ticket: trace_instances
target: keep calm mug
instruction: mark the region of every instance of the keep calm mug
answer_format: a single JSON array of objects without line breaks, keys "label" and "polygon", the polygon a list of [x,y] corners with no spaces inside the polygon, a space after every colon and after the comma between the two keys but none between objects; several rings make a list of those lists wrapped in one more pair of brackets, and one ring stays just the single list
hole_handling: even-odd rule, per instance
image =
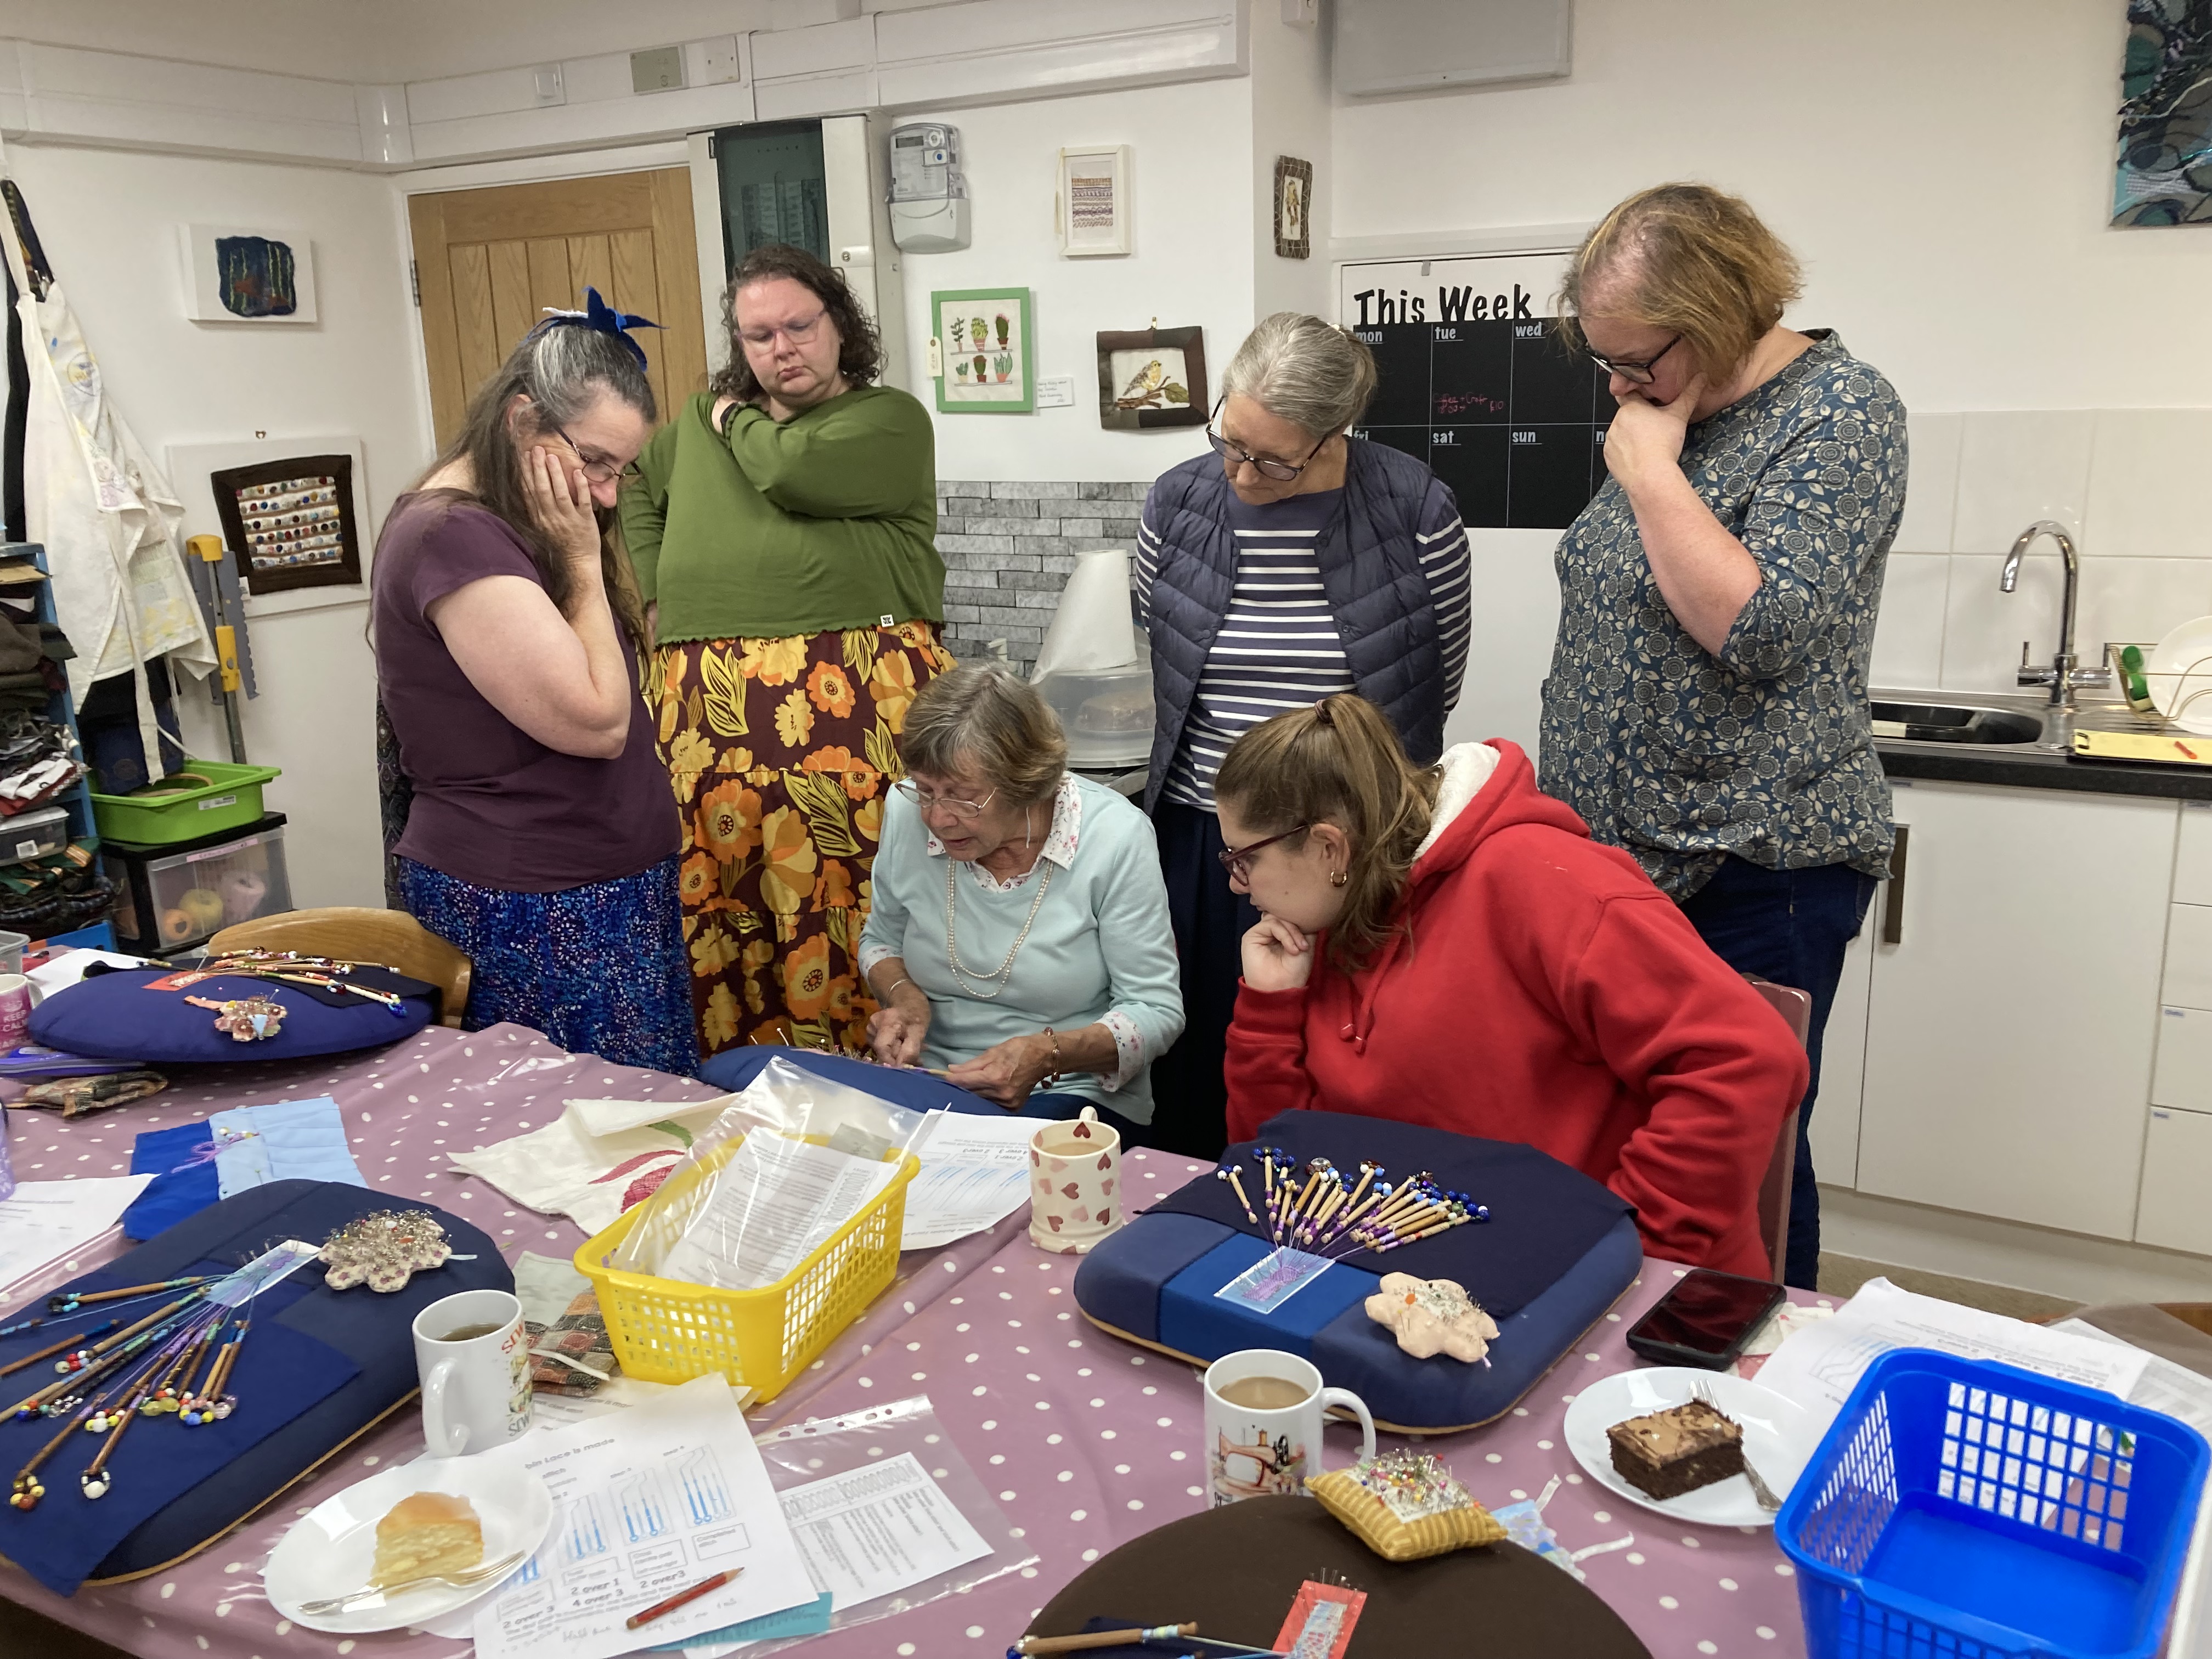
[{"label": "keep calm mug", "polygon": [[1304,1358],[1279,1350],[1252,1349],[1232,1352],[1214,1362],[1205,1373],[1204,1430],[1210,1507],[1221,1507],[1247,1498],[1275,1495],[1307,1495],[1304,1481],[1319,1473],[1324,1413],[1333,1406],[1353,1411],[1362,1428],[1362,1460],[1374,1457],[1376,1445],[1374,1422],[1364,1401],[1349,1390],[1324,1387],[1319,1370]]},{"label": "keep calm mug", "polygon": [[1086,1104],[1075,1120],[1046,1123],[1030,1139],[1032,1215],[1029,1235],[1038,1248],[1058,1254],[1085,1254],[1125,1220],[1120,1189],[1118,1132],[1097,1120],[1097,1108]]},{"label": "keep calm mug", "polygon": [[507,1291],[483,1288],[446,1297],[425,1308],[413,1321],[412,1332],[421,1389],[423,1424],[429,1456],[446,1457],[482,1451],[518,1438],[532,1426],[532,1363],[520,1300]]},{"label": "keep calm mug", "polygon": [[25,1042],[27,1038],[27,1024],[32,1006],[32,994],[29,980],[20,973],[0,974],[0,1047],[11,1048]]}]

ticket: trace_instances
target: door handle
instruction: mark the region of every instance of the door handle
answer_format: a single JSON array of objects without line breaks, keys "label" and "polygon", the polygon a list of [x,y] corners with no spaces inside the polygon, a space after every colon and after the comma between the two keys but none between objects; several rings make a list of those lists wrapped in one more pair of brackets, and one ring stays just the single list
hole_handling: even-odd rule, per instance
[{"label": "door handle", "polygon": [[1899,823],[1894,827],[1894,843],[1891,856],[1881,934],[1881,943],[1893,945],[1902,944],[1902,928],[1909,849],[1910,826]]}]

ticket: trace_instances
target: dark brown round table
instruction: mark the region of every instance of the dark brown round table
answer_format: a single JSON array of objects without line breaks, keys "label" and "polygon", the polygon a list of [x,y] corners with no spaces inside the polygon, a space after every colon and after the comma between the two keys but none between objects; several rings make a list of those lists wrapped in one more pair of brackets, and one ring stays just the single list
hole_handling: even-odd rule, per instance
[{"label": "dark brown round table", "polygon": [[1311,1498],[1286,1496],[1255,1498],[1173,1522],[1120,1547],[1091,1565],[1040,1611],[1024,1634],[1072,1635],[1095,1616],[1123,1619],[1146,1626],[1197,1620],[1200,1635],[1263,1648],[1273,1641],[1304,1580],[1342,1583],[1367,1595],[1344,1659],[1527,1659],[1538,1655],[1573,1656],[1573,1659],[1650,1659],[1647,1648],[1594,1592],[1547,1561],[1510,1541],[1402,1564],[1377,1557]]}]

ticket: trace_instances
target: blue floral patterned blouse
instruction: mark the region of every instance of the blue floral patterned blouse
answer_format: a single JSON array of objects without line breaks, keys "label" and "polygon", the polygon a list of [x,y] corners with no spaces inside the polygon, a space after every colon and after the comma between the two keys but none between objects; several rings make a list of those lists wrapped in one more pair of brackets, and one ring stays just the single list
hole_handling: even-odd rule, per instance
[{"label": "blue floral patterned blouse", "polygon": [[1873,875],[1885,873],[1893,838],[1888,786],[1872,743],[1866,678],[1887,553],[1899,526],[1906,488],[1905,412],[1893,386],[1827,331],[1810,331],[1816,343],[1752,394],[1690,428],[1680,465],[1699,495],[1759,564],[1763,579],[1716,657],[1680,626],[1652,576],[1625,491],[1609,478],[1562,538],[1555,556],[1563,605],[1551,673],[1543,688],[1540,787],[1576,808],[1599,840],[1625,847],[1678,902],[1694,893],[1730,854],[1773,870],[1844,863]]}]

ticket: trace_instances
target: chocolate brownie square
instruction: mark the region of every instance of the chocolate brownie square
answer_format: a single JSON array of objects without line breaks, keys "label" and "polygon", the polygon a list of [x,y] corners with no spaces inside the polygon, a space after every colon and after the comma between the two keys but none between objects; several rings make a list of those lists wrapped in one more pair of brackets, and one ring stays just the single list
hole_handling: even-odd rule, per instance
[{"label": "chocolate brownie square", "polygon": [[1607,1429],[1613,1467],[1625,1480],[1656,1499],[1671,1498],[1743,1473],[1742,1431],[1737,1424],[1702,1401],[1690,1401],[1664,1411],[1626,1420]]}]

